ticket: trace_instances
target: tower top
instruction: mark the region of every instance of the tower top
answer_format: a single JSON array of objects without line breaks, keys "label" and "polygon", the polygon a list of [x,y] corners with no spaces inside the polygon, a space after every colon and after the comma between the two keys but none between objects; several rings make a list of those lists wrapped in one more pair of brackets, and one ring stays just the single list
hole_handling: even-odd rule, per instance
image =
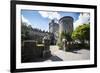
[{"label": "tower top", "polygon": [[71,21],[75,20],[70,16],[65,16],[59,19],[61,20],[58,21],[62,21],[66,19],[70,19]]}]

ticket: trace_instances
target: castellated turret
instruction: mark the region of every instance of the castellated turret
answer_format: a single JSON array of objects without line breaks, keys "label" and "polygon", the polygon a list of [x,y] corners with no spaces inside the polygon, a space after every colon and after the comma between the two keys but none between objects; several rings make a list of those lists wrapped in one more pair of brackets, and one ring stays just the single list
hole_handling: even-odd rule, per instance
[{"label": "castellated turret", "polygon": [[69,33],[73,31],[73,18],[69,16],[66,16],[62,17],[59,21],[59,33],[60,33],[64,32]]},{"label": "castellated turret", "polygon": [[56,44],[56,42],[58,38],[59,29],[59,25],[56,21],[55,19],[54,19],[50,21],[49,26],[49,32],[52,34],[50,36],[51,40],[51,44]]},{"label": "castellated turret", "polygon": [[55,22],[57,21],[53,20],[55,19],[51,20],[51,22],[49,24],[49,32],[52,33],[56,33],[59,29],[59,24]]}]

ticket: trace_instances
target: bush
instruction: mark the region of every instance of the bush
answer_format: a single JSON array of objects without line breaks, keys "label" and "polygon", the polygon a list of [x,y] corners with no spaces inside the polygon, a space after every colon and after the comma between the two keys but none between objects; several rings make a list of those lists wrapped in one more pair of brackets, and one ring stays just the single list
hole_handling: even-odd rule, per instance
[{"label": "bush", "polygon": [[42,40],[38,40],[37,42],[38,44],[42,44]]},{"label": "bush", "polygon": [[57,47],[58,45],[60,50],[61,49],[63,48],[63,43],[61,42],[57,42]]}]

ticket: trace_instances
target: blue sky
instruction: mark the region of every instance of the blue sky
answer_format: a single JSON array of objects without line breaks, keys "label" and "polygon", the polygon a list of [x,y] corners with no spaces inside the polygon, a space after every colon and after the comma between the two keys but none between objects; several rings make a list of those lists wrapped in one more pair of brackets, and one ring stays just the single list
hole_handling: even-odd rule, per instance
[{"label": "blue sky", "polygon": [[74,18],[74,22],[76,22],[78,19],[80,15],[80,13],[76,12],[59,12],[45,11],[41,11],[27,10],[23,10],[21,11],[22,21],[27,22],[27,24],[32,25],[33,28],[37,28],[42,30],[49,31],[49,25],[48,25],[50,20],[51,20],[55,18],[59,20],[61,17],[66,16],[70,16]]}]

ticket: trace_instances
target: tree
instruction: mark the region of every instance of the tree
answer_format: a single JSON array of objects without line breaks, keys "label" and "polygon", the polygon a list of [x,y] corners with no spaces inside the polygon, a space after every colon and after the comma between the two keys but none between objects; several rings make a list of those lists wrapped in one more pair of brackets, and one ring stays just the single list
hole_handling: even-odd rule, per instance
[{"label": "tree", "polygon": [[29,31],[32,31],[33,29],[31,25],[28,25],[27,27]]},{"label": "tree", "polygon": [[21,40],[23,44],[23,41],[29,39],[29,32],[33,30],[32,29],[31,25],[27,25],[27,24],[22,22],[21,25]]},{"label": "tree", "polygon": [[84,24],[82,25],[81,25],[74,30],[76,31],[73,32],[71,37],[75,40],[80,40],[84,45],[85,40],[89,42],[90,40],[90,24]]}]

